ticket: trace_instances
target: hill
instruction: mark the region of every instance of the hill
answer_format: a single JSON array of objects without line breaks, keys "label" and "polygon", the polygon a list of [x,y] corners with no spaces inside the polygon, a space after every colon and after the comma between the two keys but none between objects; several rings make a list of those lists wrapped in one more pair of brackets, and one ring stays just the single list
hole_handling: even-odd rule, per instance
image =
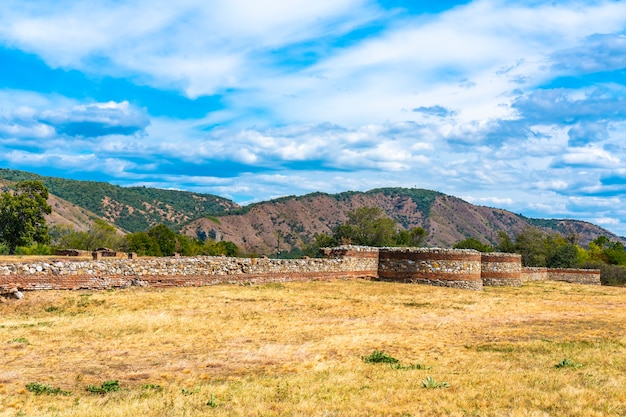
[{"label": "hill", "polygon": [[[220,215],[241,207],[227,199],[213,195],[174,190],[170,190],[142,187],[121,187],[104,182],[82,181],[43,176],[27,172],[0,168],[0,179],[13,181],[36,180],[40,181],[47,187],[54,198],[59,198],[86,210],[128,232],[143,231],[157,224],[162,223],[172,227],[176,227],[205,215]],[[61,211],[53,206],[57,214]],[[76,228],[83,229],[84,225]],[[88,220],[88,226],[92,220]]]},{"label": "hill", "polygon": [[317,233],[331,234],[333,228],[347,220],[346,213],[362,206],[379,207],[402,228],[424,227],[428,233],[426,244],[432,246],[449,247],[468,237],[476,237],[484,243],[495,243],[498,231],[504,231],[511,237],[527,226],[535,226],[547,231],[552,230],[565,235],[576,234],[583,245],[603,234],[613,241],[623,239],[600,227],[587,222],[573,220],[528,218],[502,209],[474,205],[456,197],[425,189],[385,188],[361,192],[348,191],[337,194],[316,193],[300,196],[290,196],[241,207],[232,201],[215,195],[142,187],[121,187],[104,182],[82,181],[43,176],[22,171],[0,169],[0,187],[15,181],[38,180],[48,186],[53,213],[48,219],[51,224],[69,224],[77,230],[87,230],[95,218],[100,218],[127,232],[144,231],[157,224],[162,223],[193,236],[232,241],[248,253],[270,254],[300,249],[313,242]]},{"label": "hill", "polygon": [[331,234],[333,227],[346,221],[346,212],[363,206],[378,207],[403,228],[424,227],[428,232],[427,245],[432,246],[450,247],[459,241],[472,236],[486,243],[494,243],[499,230],[503,230],[512,237],[525,227],[535,226],[545,230],[557,231],[565,235],[576,233],[583,245],[603,234],[613,240],[619,240],[619,237],[602,228],[587,222],[572,220],[548,220],[528,218],[502,209],[474,205],[458,198],[430,190],[397,188],[385,188],[362,192],[347,192],[336,194],[315,193],[302,196],[292,196],[250,205],[235,213],[223,216],[202,218],[189,223],[183,229],[184,233],[194,236],[206,235],[213,238],[233,241],[246,251],[268,254],[300,248],[314,241],[314,235],[321,233]]}]

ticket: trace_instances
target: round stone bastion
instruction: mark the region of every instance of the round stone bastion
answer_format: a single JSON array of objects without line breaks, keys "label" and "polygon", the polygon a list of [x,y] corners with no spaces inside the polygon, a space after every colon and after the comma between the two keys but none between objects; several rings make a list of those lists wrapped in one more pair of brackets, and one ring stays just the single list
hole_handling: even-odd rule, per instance
[{"label": "round stone bastion", "polygon": [[522,276],[522,272],[521,255],[517,254],[492,252],[491,253],[481,253],[481,273],[483,285],[488,286],[522,286],[523,281]]},{"label": "round stone bastion", "polygon": [[467,289],[482,290],[483,285],[481,277],[481,255],[479,251],[464,249],[418,248],[380,248],[379,253],[379,262],[378,279],[382,281],[414,283]]}]

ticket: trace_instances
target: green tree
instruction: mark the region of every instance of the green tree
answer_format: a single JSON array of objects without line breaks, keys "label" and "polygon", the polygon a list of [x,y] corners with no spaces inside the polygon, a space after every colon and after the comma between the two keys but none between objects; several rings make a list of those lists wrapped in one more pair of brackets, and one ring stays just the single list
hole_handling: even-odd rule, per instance
[{"label": "green tree", "polygon": [[515,252],[520,254],[522,258],[522,265],[530,267],[545,267],[547,264],[548,253],[545,243],[545,233],[538,228],[534,227],[526,227],[516,236],[515,243]]},{"label": "green tree", "polygon": [[497,234],[497,244],[495,248],[497,251],[507,253],[515,253],[515,244],[509,235],[505,231],[501,230]]},{"label": "green tree", "polygon": [[493,252],[491,245],[485,244],[473,237],[470,237],[456,243],[453,247],[455,249],[473,249],[482,252]]},{"label": "green tree", "polygon": [[334,238],[339,243],[349,243],[357,245],[372,246],[391,246],[394,242],[396,222],[386,216],[382,210],[376,207],[361,207],[353,211],[347,213],[348,221],[345,223],[336,227],[334,231]]},{"label": "green tree", "polygon": [[394,241],[395,245],[399,246],[410,247],[421,247],[424,243],[427,236],[427,232],[424,228],[420,227],[415,227],[410,230],[402,230],[398,231],[394,237]]},{"label": "green tree", "polygon": [[552,248],[553,249],[547,259],[546,266],[550,268],[573,268],[579,266],[579,253],[578,248],[576,245],[569,243]]},{"label": "green tree", "polygon": [[155,239],[160,250],[162,256],[171,256],[175,253],[180,251],[181,245],[178,239],[178,235],[164,224],[160,224],[155,226],[148,230],[147,234],[154,239]]},{"label": "green tree", "polygon": [[70,227],[64,225],[54,226],[51,230],[51,235],[55,246],[67,249],[76,249],[90,251],[102,247],[110,248],[114,250],[119,250],[122,245],[123,237],[117,233],[117,229],[113,226],[100,219],[93,220],[91,228],[87,231],[76,231]]},{"label": "green tree", "polygon": [[122,249],[127,252],[133,252],[140,256],[162,256],[160,248],[156,239],[152,237],[146,232],[136,232],[125,235],[122,244]]},{"label": "green tree", "polygon": [[44,244],[48,243],[50,239],[46,222],[45,215],[50,214],[52,210],[47,201],[49,193],[47,189],[40,181],[30,181],[17,182],[14,193],[8,192],[0,194],[0,241],[6,245],[10,254],[14,254],[17,246],[29,245],[34,242]]}]

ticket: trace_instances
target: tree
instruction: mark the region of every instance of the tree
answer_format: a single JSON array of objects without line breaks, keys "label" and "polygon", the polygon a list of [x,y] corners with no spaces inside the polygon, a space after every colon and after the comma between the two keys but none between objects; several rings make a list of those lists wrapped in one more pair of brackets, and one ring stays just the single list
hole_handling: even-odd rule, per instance
[{"label": "tree", "polygon": [[50,235],[53,237],[53,242],[57,247],[69,249],[76,249],[90,251],[102,247],[110,248],[114,250],[119,250],[123,239],[117,232],[117,229],[113,226],[100,219],[95,219],[92,224],[91,228],[87,231],[76,231],[69,226],[61,225],[52,227]]},{"label": "tree", "polygon": [[353,211],[346,213],[348,218],[347,222],[336,227],[334,231],[334,238],[339,243],[349,243],[357,245],[372,246],[388,246],[392,245],[394,241],[395,229],[395,221],[385,216],[383,211],[376,207],[361,207]]},{"label": "tree", "polygon": [[515,243],[515,252],[520,254],[522,258],[522,265],[529,267],[546,267],[548,254],[545,242],[546,235],[543,231],[535,227],[526,227],[516,236]]},{"label": "tree", "polygon": [[[349,244],[378,247],[387,246],[411,246],[415,247],[422,246],[427,236],[427,231],[421,227],[415,227],[409,230],[397,230],[398,226],[394,220],[386,216],[380,208],[374,207],[361,207],[355,210],[346,213],[349,220],[333,229],[333,235],[320,234],[315,236],[317,248],[334,246],[344,244]],[[306,248],[309,253],[311,248]]]},{"label": "tree", "polygon": [[552,253],[548,256],[547,263],[547,267],[552,268],[573,268],[579,265],[579,253],[578,248],[575,244],[568,243],[567,244],[558,246],[553,249]]},{"label": "tree", "polygon": [[495,249],[500,252],[509,253],[515,253],[515,244],[507,233],[503,230],[499,230],[497,234],[497,244]]},{"label": "tree", "polygon": [[47,201],[49,193],[46,187],[39,181],[24,181],[16,184],[14,193],[8,192],[0,194],[0,242],[6,244],[10,254],[14,254],[17,247],[27,245],[34,242],[44,244],[48,243],[50,239],[46,222],[45,216],[53,211]]},{"label": "tree", "polygon": [[401,230],[396,233],[395,239],[395,244],[399,246],[410,247],[421,247],[424,243],[427,236],[427,232],[424,228],[420,227],[415,227],[410,230]]},{"label": "tree", "polygon": [[473,249],[482,252],[492,252],[493,248],[489,245],[483,243],[476,238],[470,237],[456,243],[453,247],[455,249]]},{"label": "tree", "polygon": [[127,252],[133,252],[140,256],[162,256],[162,254],[159,246],[157,240],[152,237],[145,232],[136,232],[125,235],[122,244],[123,250]]},{"label": "tree", "polygon": [[176,252],[180,251],[181,246],[178,239],[178,235],[173,231],[163,224],[159,224],[151,228],[147,233],[151,238],[155,239],[160,250],[162,256],[171,256]]}]

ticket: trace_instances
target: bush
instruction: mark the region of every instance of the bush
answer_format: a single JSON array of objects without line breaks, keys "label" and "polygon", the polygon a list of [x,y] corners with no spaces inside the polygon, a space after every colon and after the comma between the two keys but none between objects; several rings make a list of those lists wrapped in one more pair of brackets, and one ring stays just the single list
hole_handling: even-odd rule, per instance
[{"label": "bush", "polygon": [[20,246],[16,248],[15,253],[17,255],[50,255],[53,253],[51,248],[47,245],[38,243],[36,243],[30,246]]}]

